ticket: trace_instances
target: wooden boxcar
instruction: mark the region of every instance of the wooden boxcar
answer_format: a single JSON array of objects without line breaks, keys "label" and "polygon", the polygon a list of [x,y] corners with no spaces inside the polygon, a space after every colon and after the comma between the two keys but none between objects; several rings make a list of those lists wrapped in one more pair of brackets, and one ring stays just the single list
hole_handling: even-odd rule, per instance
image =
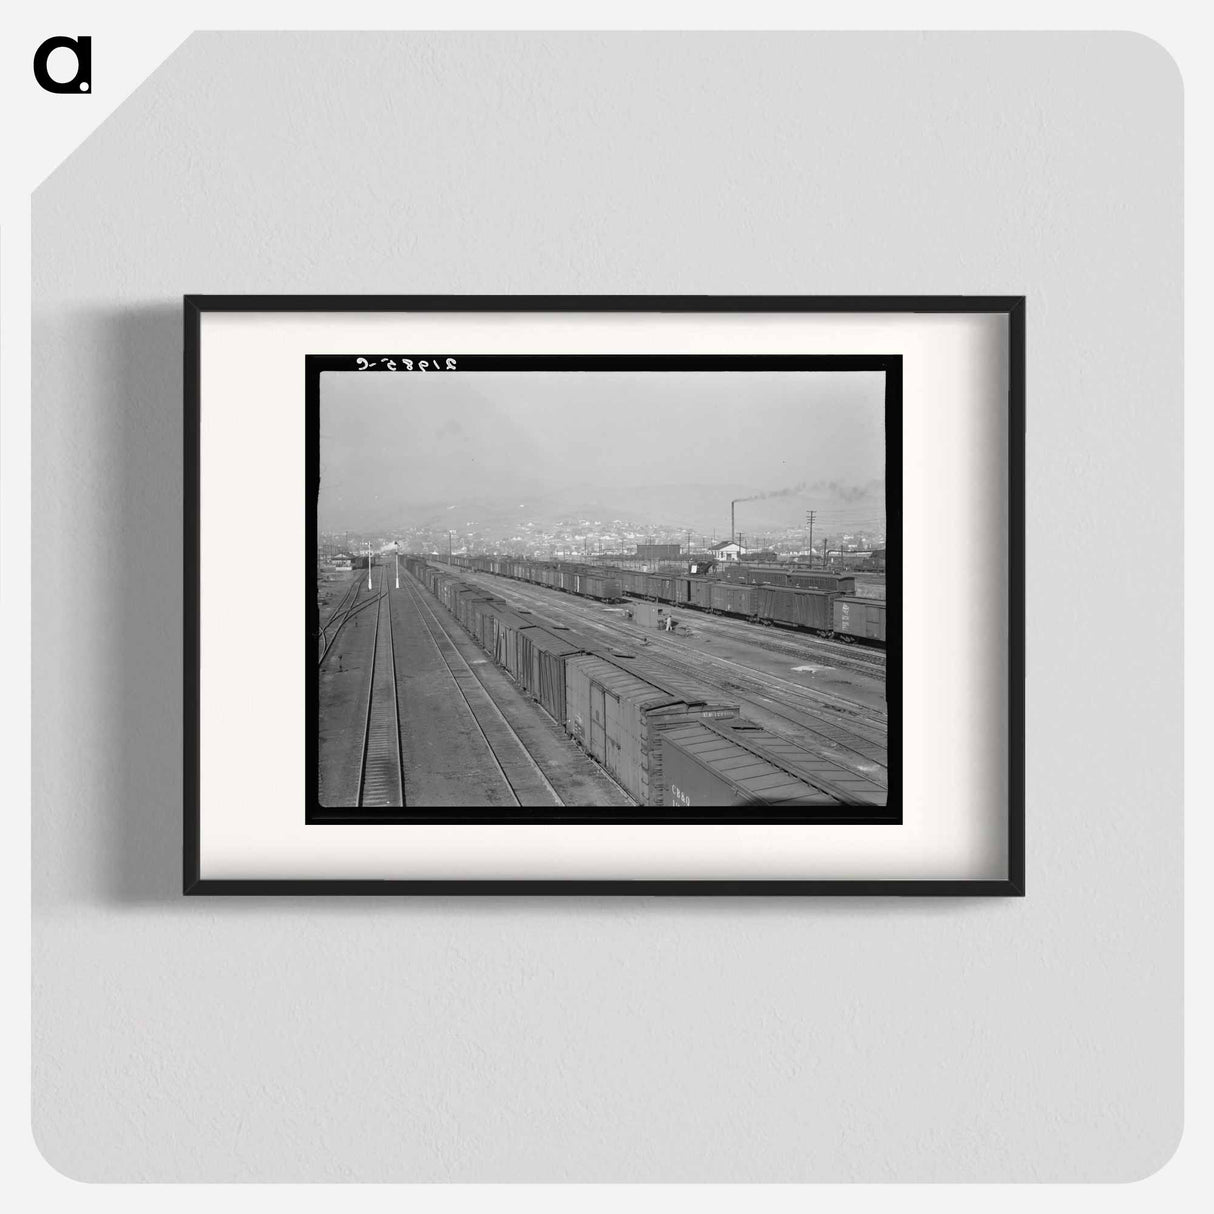
[{"label": "wooden boxcar", "polygon": [[748,806],[768,805],[785,807],[802,806],[834,807],[839,804],[837,799],[748,750],[738,742],[698,720],[661,731],[663,777],[666,787],[666,804],[673,808]]},{"label": "wooden boxcar", "polygon": [[485,633],[488,643],[485,647],[495,663],[521,683],[519,672],[519,639],[523,632],[532,629],[537,625],[531,620],[503,607],[488,613]]},{"label": "wooden boxcar", "polygon": [[788,585],[800,588],[820,589],[842,594],[855,594],[856,580],[855,576],[821,571],[799,570],[788,574]]},{"label": "wooden boxcar", "polygon": [[713,584],[710,589],[710,599],[711,609],[715,612],[752,618],[756,616],[758,596],[761,588],[755,586],[722,582]]},{"label": "wooden boxcar", "polygon": [[562,728],[567,728],[568,713],[566,700],[567,688],[566,662],[568,658],[585,652],[577,642],[534,625],[519,631],[517,638],[517,681]]},{"label": "wooden boxcar", "polygon": [[440,573],[435,580],[435,587],[436,595],[445,607],[454,614],[456,610],[454,596],[458,590],[465,584],[453,575]]},{"label": "wooden boxcar", "polygon": [[748,569],[745,573],[745,579],[749,584],[756,585],[762,584],[783,587],[790,585],[790,575],[786,570]]},{"label": "wooden boxcar", "polygon": [[748,805],[817,806],[828,820],[840,821],[869,816],[888,805],[886,789],[791,741],[741,718],[735,720],[694,722],[662,732],[663,774],[668,784],[668,804],[686,807]]},{"label": "wooden boxcar", "polygon": [[757,615],[760,620],[789,627],[797,627],[825,633],[833,631],[833,617],[832,606],[835,596],[825,591],[759,586],[754,588],[757,595]]},{"label": "wooden boxcar", "polygon": [[646,596],[646,579],[648,575],[641,572],[629,570],[622,570],[617,574],[622,590],[626,593],[639,596]]},{"label": "wooden boxcar", "polygon": [[749,721],[726,722],[730,730],[730,736],[755,753],[847,804],[870,808],[887,806],[888,796],[886,788],[850,769],[833,762],[828,755],[807,749],[799,743],[769,731]]},{"label": "wooden boxcar", "polygon": [[482,617],[480,609],[481,604],[500,604],[502,600],[496,599],[481,587],[463,583],[454,593],[455,611],[456,619],[484,646],[482,635]]},{"label": "wooden boxcar", "polygon": [[672,598],[673,587],[668,579],[658,574],[645,574],[646,595],[658,601],[671,602]]},{"label": "wooden boxcar", "polygon": [[711,592],[714,582],[705,578],[689,578],[689,601],[691,605],[707,610],[711,610]]},{"label": "wooden boxcar", "polygon": [[570,655],[566,661],[566,730],[642,805],[664,805],[661,766],[660,733],[667,726],[708,717],[737,717],[738,706],[713,701],[689,703],[686,697],[666,689],[596,654]]},{"label": "wooden boxcar", "polygon": [[576,592],[587,597],[606,602],[619,602],[623,597],[619,578],[612,574],[605,574],[593,571],[588,571],[577,575],[577,588]]},{"label": "wooden boxcar", "polygon": [[886,643],[886,600],[852,596],[839,596],[834,602],[834,631],[841,636],[855,638],[881,644]]}]

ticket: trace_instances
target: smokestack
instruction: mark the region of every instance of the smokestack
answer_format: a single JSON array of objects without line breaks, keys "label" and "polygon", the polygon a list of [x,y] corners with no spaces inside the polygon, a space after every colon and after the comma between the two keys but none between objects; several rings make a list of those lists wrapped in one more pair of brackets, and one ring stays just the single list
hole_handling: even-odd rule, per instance
[{"label": "smokestack", "polygon": [[741,499],[736,499],[731,502],[731,542],[736,541],[735,509],[736,502]]}]

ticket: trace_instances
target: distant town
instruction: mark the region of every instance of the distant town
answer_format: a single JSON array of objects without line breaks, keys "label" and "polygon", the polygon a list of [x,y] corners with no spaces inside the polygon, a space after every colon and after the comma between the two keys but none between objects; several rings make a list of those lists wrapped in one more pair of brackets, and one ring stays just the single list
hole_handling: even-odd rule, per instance
[{"label": "distant town", "polygon": [[495,554],[546,560],[595,560],[654,561],[657,550],[662,549],[661,559],[686,560],[693,556],[724,561],[745,558],[830,564],[849,554],[884,554],[885,530],[856,530],[824,534],[819,530],[810,541],[809,527],[779,529],[735,536],[664,527],[646,527],[621,519],[570,518],[553,524],[519,523],[510,532],[494,525],[478,526],[474,520],[446,529],[425,526],[373,532],[347,531],[322,533],[318,537],[318,559],[325,564],[339,557],[393,551],[447,555]]}]

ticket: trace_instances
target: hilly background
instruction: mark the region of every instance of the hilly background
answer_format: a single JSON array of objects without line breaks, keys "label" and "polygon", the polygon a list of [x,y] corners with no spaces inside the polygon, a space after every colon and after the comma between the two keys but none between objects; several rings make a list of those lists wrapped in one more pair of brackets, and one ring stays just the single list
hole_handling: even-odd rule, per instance
[{"label": "hilly background", "polygon": [[[371,531],[390,530],[406,515],[409,526],[442,528],[473,525],[506,529],[529,522],[543,529],[573,518],[605,523],[620,520],[638,527],[655,526],[693,530],[696,536],[728,536],[730,499],[746,497],[754,486],[692,484],[675,486],[580,487],[539,493],[461,496],[454,503],[449,497],[414,503],[404,510],[386,502],[381,512],[369,511],[359,529]],[[800,526],[809,507],[817,511],[815,531],[883,526],[885,513],[883,480],[856,487],[828,485],[776,499],[739,503],[735,511],[739,531],[745,533]]]}]

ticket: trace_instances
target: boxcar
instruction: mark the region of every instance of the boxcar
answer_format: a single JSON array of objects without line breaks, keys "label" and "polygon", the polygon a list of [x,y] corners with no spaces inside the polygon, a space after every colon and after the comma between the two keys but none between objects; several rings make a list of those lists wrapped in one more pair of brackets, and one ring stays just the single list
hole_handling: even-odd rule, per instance
[{"label": "boxcar", "polygon": [[707,610],[711,609],[711,592],[714,582],[704,578],[689,578],[689,600],[691,605]]},{"label": "boxcar", "polygon": [[[492,610],[494,601],[483,592],[468,591],[459,595],[460,613],[460,622],[482,648],[489,649],[492,645]],[[487,646],[484,638],[486,630],[491,638]]]},{"label": "boxcar", "polygon": [[757,595],[757,615],[760,620],[791,627],[797,627],[827,633],[831,632],[834,626],[832,607],[835,596],[825,591],[759,586],[754,588]]},{"label": "boxcar", "polygon": [[834,631],[842,636],[861,639],[882,644],[886,643],[886,605],[885,600],[853,596],[839,596],[834,602]]},{"label": "boxcar", "polygon": [[486,648],[495,663],[504,669],[520,682],[519,669],[519,638],[522,633],[537,626],[533,621],[506,608],[491,613],[486,632]]},{"label": "boxcar", "polygon": [[588,572],[579,575],[579,593],[587,597],[609,602],[618,602],[622,597],[620,582],[617,576],[593,572]]},{"label": "boxcar", "polygon": [[658,585],[657,594],[653,596],[665,603],[686,604],[690,596],[687,586],[691,579],[687,577],[687,573],[655,573],[650,576]]},{"label": "boxcar", "polygon": [[788,575],[788,584],[795,587],[819,589],[844,594],[855,594],[856,578],[851,575],[845,575],[821,571],[798,571]]},{"label": "boxcar", "polygon": [[768,585],[784,587],[789,585],[790,575],[784,571],[757,569],[748,569],[746,573],[746,581],[753,585]]},{"label": "boxcar", "polygon": [[750,721],[727,722],[732,737],[745,747],[770,762],[849,805],[870,808],[887,806],[887,790],[881,785],[835,762],[826,754],[807,749],[799,743],[769,731]]},{"label": "boxcar", "polygon": [[584,651],[577,643],[537,626],[519,630],[517,637],[517,669],[515,676],[520,684],[562,728],[567,728],[566,685],[566,659]]},{"label": "boxcar", "polygon": [[629,570],[621,570],[618,574],[621,589],[626,593],[645,596],[645,580],[647,576],[643,573]]},{"label": "boxcar", "polygon": [[689,705],[703,705],[710,717],[732,718],[737,716],[738,707],[728,702],[721,702],[722,693],[691,676],[675,671],[643,650],[635,653],[622,653],[617,651],[599,656],[607,656],[610,661],[661,690],[676,696]]},{"label": "boxcar", "polygon": [[646,573],[644,577],[645,596],[659,601],[668,601],[668,591],[667,580],[658,574]]},{"label": "boxcar", "polygon": [[453,595],[462,584],[454,575],[445,574],[439,576],[436,580],[436,596],[443,605],[454,614],[455,608]]},{"label": "boxcar", "polygon": [[663,777],[666,787],[665,803],[673,808],[716,807],[762,805],[835,807],[838,799],[785,771],[704,723],[697,720],[664,730],[661,735]]},{"label": "boxcar", "polygon": [[642,805],[663,805],[663,785],[661,774],[660,732],[665,727],[707,717],[736,717],[739,707],[714,701],[689,703],[687,698],[647,680],[638,674],[597,655],[581,654],[566,658],[566,730]]},{"label": "boxcar", "polygon": [[712,611],[752,618],[756,615],[757,601],[760,588],[755,586],[729,583],[712,584],[710,591],[710,603]]},{"label": "boxcar", "polygon": [[731,721],[693,722],[662,732],[663,770],[669,805],[686,807],[749,805],[816,806],[828,820],[847,821],[887,806],[886,789],[785,738],[743,719]]},{"label": "boxcar", "polygon": [[462,582],[453,594],[456,617],[465,629],[480,640],[481,627],[478,604],[502,601],[493,599],[483,588]]}]

